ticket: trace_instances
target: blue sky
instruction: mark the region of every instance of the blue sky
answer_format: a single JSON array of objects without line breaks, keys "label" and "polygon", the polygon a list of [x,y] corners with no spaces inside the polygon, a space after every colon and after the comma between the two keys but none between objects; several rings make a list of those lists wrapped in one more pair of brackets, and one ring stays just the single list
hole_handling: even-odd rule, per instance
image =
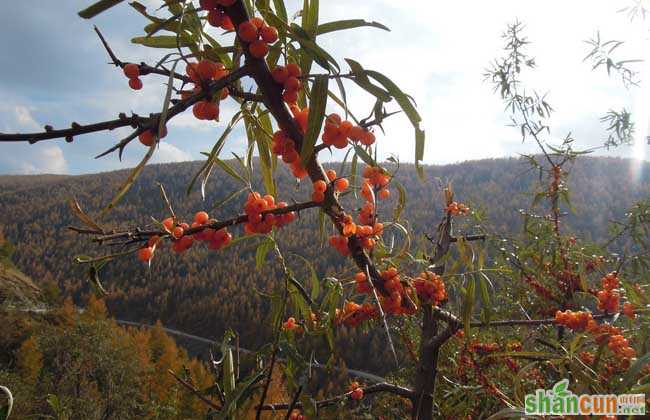
[{"label": "blue sky", "polygon": [[[606,136],[599,119],[608,109],[626,107],[635,113],[640,139],[648,133],[649,95],[646,85],[626,91],[619,80],[600,71],[594,72],[582,60],[589,48],[583,41],[600,30],[603,37],[629,40],[621,50],[622,58],[647,58],[649,22],[633,21],[617,11],[633,1],[575,0],[570,2],[554,0],[544,2],[524,0],[434,2],[423,0],[407,2],[330,0],[321,2],[321,21],[356,18],[379,21],[391,28],[391,33],[369,28],[326,35],[318,41],[346,66],[342,58],[351,57],[391,78],[417,101],[427,134],[426,163],[447,163],[473,159],[510,156],[531,151],[533,145],[521,144],[517,131],[508,127],[502,104],[482,78],[483,70],[500,52],[502,30],[516,18],[528,25],[526,32],[532,42],[529,52],[537,57],[539,69],[528,81],[541,92],[549,91],[549,100],[554,107],[553,136],[560,138],[570,131],[581,146],[601,145]],[[108,59],[92,28],[97,24],[121,60],[154,62],[166,52],[130,44],[130,37],[142,34],[145,20],[125,2],[90,21],[79,18],[76,12],[92,2],[85,0],[58,2],[22,0],[5,9],[0,17],[1,79],[0,132],[36,131],[46,124],[64,128],[74,121],[84,123],[113,118],[120,112],[156,113],[161,107],[165,79],[151,75],[144,79],[145,88],[137,92],[130,90],[120,70],[106,64]],[[121,163],[115,155],[97,160],[92,158],[128,133],[124,130],[80,136],[71,145],[61,141],[48,141],[36,145],[0,144],[0,173],[60,173],[75,174],[111,170],[135,165],[145,152],[138,142],[129,147]],[[209,150],[225,124],[196,121],[189,113],[170,122],[168,137],[162,142],[154,161],[162,162],[201,159],[200,151]],[[380,156],[397,155],[404,161],[413,161],[412,129],[405,117],[395,116],[385,125],[387,136],[378,135]],[[350,85],[349,101],[356,114],[367,114],[373,100]],[[624,147],[607,155],[647,158],[649,150],[644,141],[633,147]],[[227,151],[242,151],[245,141],[240,130],[230,138]],[[235,107],[233,103],[222,105],[221,115],[226,122]],[[646,63],[637,66],[644,80],[648,74]],[[153,11],[162,1],[142,1]],[[298,11],[298,1],[287,1],[289,9]],[[341,159],[337,154],[325,159]]]}]

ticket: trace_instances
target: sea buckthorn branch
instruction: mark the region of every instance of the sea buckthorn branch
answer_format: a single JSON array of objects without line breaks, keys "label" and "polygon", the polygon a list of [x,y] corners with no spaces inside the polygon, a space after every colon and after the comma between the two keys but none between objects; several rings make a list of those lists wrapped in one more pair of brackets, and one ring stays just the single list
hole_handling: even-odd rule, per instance
[{"label": "sea buckthorn branch", "polygon": [[[275,119],[279,127],[295,142],[297,151],[302,148],[303,136],[296,122],[284,103],[283,96],[283,87],[274,81],[272,74],[265,60],[254,56],[251,52],[247,41],[241,40],[244,47],[245,64],[250,70],[250,75],[255,81],[264,99],[264,104]],[[390,295],[384,286],[384,281],[372,260],[364,250],[357,234],[349,237],[348,246],[352,257],[358,267],[363,271],[368,267],[371,280],[379,292],[385,296]],[[322,208],[332,221],[339,232],[343,233],[345,212],[334,192],[334,188],[328,188],[325,192],[325,198],[322,203]],[[224,8],[225,13],[233,23],[237,27],[250,19],[243,2],[237,1],[230,6]],[[305,168],[312,182],[321,181],[327,182],[328,180],[324,169],[317,159],[317,155],[315,152],[308,160]]]},{"label": "sea buckthorn branch", "polygon": [[[543,325],[552,325],[557,324],[556,318],[548,318],[546,319],[523,319],[515,320],[515,319],[484,322],[470,322],[471,327],[485,328],[515,326],[531,326],[531,327]],[[596,320],[609,319],[617,315],[625,315],[621,312],[619,313],[605,313],[593,315],[592,318]]]},{"label": "sea buckthorn branch", "polygon": [[[402,386],[384,382],[364,387],[358,387],[363,390],[363,395],[367,395],[377,393],[389,393],[413,400],[414,394],[411,389]],[[333,405],[345,400],[353,400],[353,395],[354,391],[350,391],[345,393],[326,399],[315,402],[317,408],[321,408]],[[266,404],[261,406],[262,410],[288,410],[291,404],[283,403],[276,403],[274,404]],[[295,408],[302,408],[302,403],[297,401],[294,405]]]},{"label": "sea buckthorn branch", "polygon": [[116,129],[129,126],[135,128],[149,124],[151,117],[143,117],[133,113],[129,118],[125,113],[120,113],[117,119],[109,120],[92,124],[84,125],[74,122],[71,124],[71,128],[55,130],[51,125],[45,125],[43,132],[33,133],[22,133],[10,134],[0,133],[0,142],[28,142],[31,144],[45,140],[65,138],[67,142],[72,142],[74,136],[96,132]]},{"label": "sea buckthorn branch", "polygon": [[168,70],[164,68],[151,66],[143,62],[139,64],[126,62],[119,60],[96,25],[94,29],[112,61],[108,64],[112,64],[122,69],[127,65],[131,65],[135,64],[138,68],[140,76],[151,74],[156,74],[169,77],[172,73],[174,78],[187,83],[191,82],[191,79],[187,76]]},{"label": "sea buckthorn branch", "polygon": [[[155,230],[143,230],[139,228],[125,231],[107,231],[88,229],[69,226],[68,228],[77,233],[82,234],[97,235],[91,240],[100,244],[120,239],[125,241],[113,244],[121,244],[128,242],[144,242],[155,236],[162,238],[172,238],[171,232],[163,229]],[[199,226],[191,227],[183,231],[183,235],[191,235],[199,233],[207,229],[219,230],[224,228],[241,224],[248,222],[248,215],[244,214],[222,221],[215,221]],[[263,216],[270,214],[277,215],[287,214],[293,212],[299,212],[311,208],[317,207],[321,204],[312,201],[308,201],[264,211],[260,213]]]},{"label": "sea buckthorn branch", "polygon": [[[0,142],[25,142],[34,143],[45,140],[65,138],[67,142],[72,142],[74,137],[80,135],[130,126],[136,130],[129,136],[97,157],[101,157],[119,149],[121,150],[132,140],[140,134],[148,130],[157,131],[161,113],[156,113],[143,117],[133,113],[130,118],[122,112],[117,119],[86,125],[82,125],[75,122],[71,123],[71,128],[56,130],[47,124],[43,132],[10,134],[0,133]],[[194,104],[212,95],[235,81],[240,79],[248,74],[248,68],[244,65],[221,79],[213,81],[207,84],[207,89],[199,93],[177,103],[170,107],[166,117],[166,122],[181,113]]]}]

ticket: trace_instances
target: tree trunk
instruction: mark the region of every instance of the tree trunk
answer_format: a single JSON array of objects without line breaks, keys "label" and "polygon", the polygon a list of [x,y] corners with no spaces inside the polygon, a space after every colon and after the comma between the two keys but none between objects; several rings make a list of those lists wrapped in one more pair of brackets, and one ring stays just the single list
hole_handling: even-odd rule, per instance
[{"label": "tree trunk", "polygon": [[421,339],[419,353],[419,359],[416,371],[415,385],[414,390],[415,394],[415,398],[413,402],[412,419],[416,420],[428,420],[432,419],[433,406],[436,377],[439,346],[434,345],[433,341],[438,332],[438,322],[432,315],[432,309],[430,305],[426,305],[422,307],[423,314]]}]

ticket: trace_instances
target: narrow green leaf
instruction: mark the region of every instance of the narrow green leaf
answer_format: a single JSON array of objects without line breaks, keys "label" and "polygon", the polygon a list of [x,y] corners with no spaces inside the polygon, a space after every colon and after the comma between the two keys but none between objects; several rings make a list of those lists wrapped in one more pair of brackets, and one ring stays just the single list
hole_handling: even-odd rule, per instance
[{"label": "narrow green leaf", "polygon": [[100,213],[98,219],[101,219],[107,215],[127,192],[133,184],[143,169],[146,164],[152,156],[158,143],[154,142],[149,148],[146,154],[138,165],[135,167],[126,180],[121,186],[117,193],[110,202]]},{"label": "narrow green leaf", "polygon": [[265,241],[260,242],[257,248],[255,257],[256,261],[256,267],[259,271],[264,264],[268,253],[270,251],[274,248],[275,244],[274,240],[270,237],[266,237]]},{"label": "narrow green leaf", "polygon": [[306,132],[304,136],[300,153],[303,166],[305,166],[311,158],[324,120],[327,101],[327,97],[329,77],[326,75],[318,75],[314,80],[310,94],[311,101],[310,102],[308,124]]},{"label": "narrow green leaf", "polygon": [[504,408],[487,418],[487,420],[495,420],[515,418],[520,419],[524,417],[525,413],[523,409],[519,408]]},{"label": "narrow green leaf", "polygon": [[344,59],[350,67],[351,71],[355,76],[353,80],[356,84],[374,96],[378,99],[383,102],[387,102],[391,100],[390,94],[385,90],[373,84],[370,80],[367,75],[367,71],[361,66],[361,64],[349,58]]},{"label": "narrow green leaf", "polygon": [[342,20],[329,22],[319,25],[317,29],[317,34],[320,35],[331,32],[342,30],[352,29],[366,26],[373,27],[385,30],[390,32],[390,29],[384,25],[375,21],[369,22],[362,19],[350,19],[348,20]]},{"label": "narrow green leaf", "polygon": [[143,37],[135,37],[131,39],[132,43],[154,48],[171,48],[176,49],[179,45],[182,47],[188,47],[193,44],[187,37],[183,36],[177,39],[177,36],[159,35],[161,36]]},{"label": "narrow green leaf", "polygon": [[413,125],[414,127],[418,128],[421,121],[421,118],[415,107],[407,95],[392,81],[381,73],[371,70],[366,70],[366,74],[380,83],[389,93],[393,97],[394,97]]},{"label": "narrow green leaf", "polygon": [[356,156],[360,157],[364,162],[370,166],[378,166],[377,162],[360,146],[356,144],[355,143],[354,147],[356,154]]},{"label": "narrow green leaf", "polygon": [[204,186],[215,163],[215,160],[219,155],[228,136],[236,124],[241,120],[242,116],[241,111],[234,114],[225,130],[224,130],[212,149],[208,156],[208,158],[205,163],[195,175],[187,187],[186,194],[189,195],[195,183],[200,176],[204,175],[202,182],[202,195],[204,199],[203,191],[205,187]]},{"label": "narrow green leaf", "polygon": [[97,15],[105,11],[110,8],[116,6],[124,0],[101,0],[78,12],[78,15],[83,18],[88,19],[92,18]]},{"label": "narrow green leaf", "polygon": [[490,282],[486,274],[481,271],[479,273],[481,276],[479,284],[481,297],[481,304],[484,317],[483,322],[490,322],[492,315],[492,306],[490,300],[490,295],[488,290],[488,286]]},{"label": "narrow green leaf", "polygon": [[313,301],[316,301],[320,293],[320,286],[318,276],[316,272],[315,268],[312,262],[306,258],[299,254],[294,253],[292,254],[304,261],[308,268],[309,268],[310,274],[311,292],[310,296]]},{"label": "narrow green leaf", "polygon": [[468,281],[467,287],[464,294],[464,298],[462,308],[462,320],[464,327],[464,333],[470,335],[470,328],[471,318],[473,310],[475,303],[475,295],[476,283],[474,278],[470,277]]},{"label": "narrow green leaf", "polygon": [[299,43],[304,51],[305,51],[322,67],[329,70],[332,69],[336,72],[340,72],[340,68],[335,59],[312,40],[308,36],[301,27],[295,24],[290,24],[288,36]]},{"label": "narrow green leaf", "polygon": [[394,210],[393,217],[394,222],[400,219],[402,213],[405,208],[406,204],[406,191],[401,183],[395,179],[393,179],[392,184],[397,188],[398,192],[398,203]]},{"label": "narrow green leaf", "polygon": [[310,39],[315,39],[317,31],[318,24],[319,6],[319,0],[303,0],[302,27],[307,34],[308,34]]},{"label": "narrow green leaf", "polygon": [[236,197],[242,193],[246,191],[248,191],[248,187],[244,187],[244,188],[234,191],[230,193],[223,199],[217,202],[211,209],[211,211],[213,211],[219,208],[229,202]]},{"label": "narrow green leaf", "polygon": [[248,185],[248,182],[238,173],[226,162],[218,158],[215,158],[215,163],[218,165],[227,173],[232,177],[240,181],[246,185]]},{"label": "narrow green leaf", "polygon": [[273,0],[274,7],[275,9],[275,13],[282,21],[286,23],[288,19],[287,17],[287,13],[285,5],[283,0]]}]

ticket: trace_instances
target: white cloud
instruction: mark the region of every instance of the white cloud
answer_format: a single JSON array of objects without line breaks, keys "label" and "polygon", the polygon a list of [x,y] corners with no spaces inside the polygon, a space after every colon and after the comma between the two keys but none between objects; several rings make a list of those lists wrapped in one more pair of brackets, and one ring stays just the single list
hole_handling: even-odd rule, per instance
[{"label": "white cloud", "polygon": [[188,153],[169,143],[162,141],[159,145],[151,161],[154,163],[180,162],[193,160],[192,156]]},{"label": "white cloud", "polygon": [[25,161],[20,162],[16,173],[27,174],[64,174],[68,173],[68,166],[62,150],[60,147],[53,145],[47,145],[33,149],[32,148],[32,153],[28,155]]},{"label": "white cloud", "polygon": [[14,111],[17,124],[22,128],[36,129],[40,128],[38,124],[32,115],[30,108],[20,105],[14,105]]}]

